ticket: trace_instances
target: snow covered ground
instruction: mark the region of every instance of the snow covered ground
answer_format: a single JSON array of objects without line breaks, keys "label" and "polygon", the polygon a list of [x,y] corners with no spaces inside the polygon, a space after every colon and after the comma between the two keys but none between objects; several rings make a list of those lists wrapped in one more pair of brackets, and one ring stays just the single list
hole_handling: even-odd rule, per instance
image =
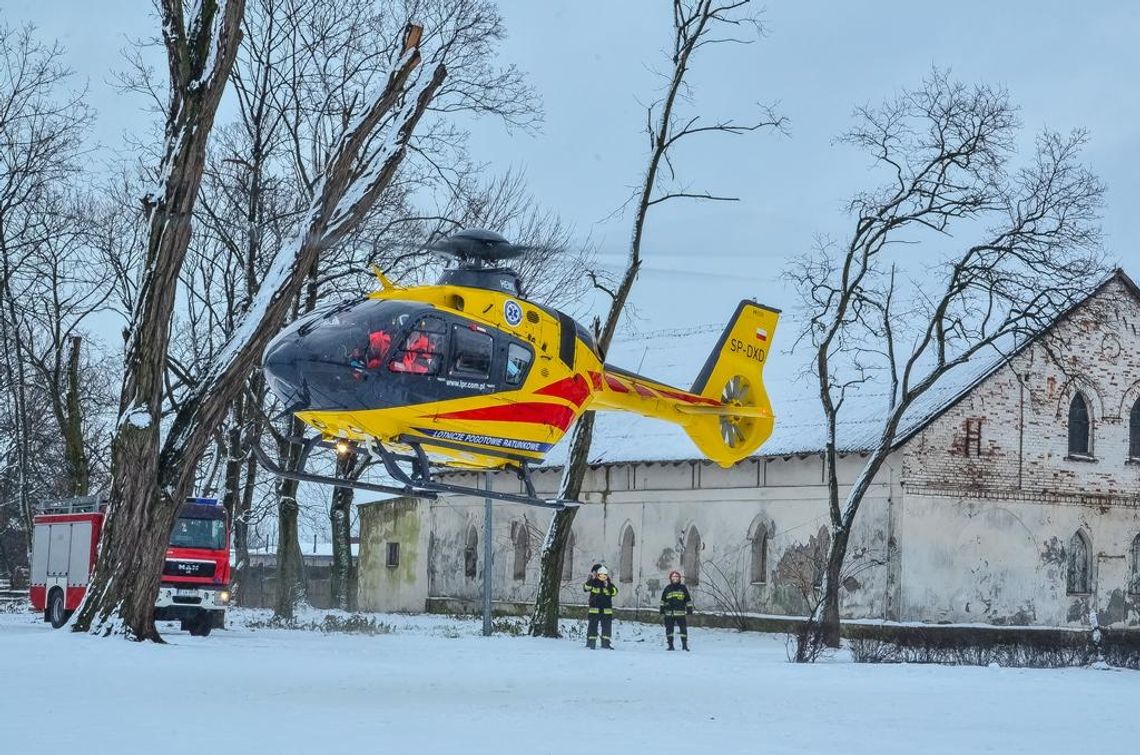
[{"label": "snow covered ground", "polygon": [[615,652],[584,650],[580,639],[550,640],[503,636],[482,638],[477,622],[438,617],[376,616],[392,626],[392,633],[368,636],[250,627],[265,615],[243,610],[234,628],[199,639],[171,630],[168,646],[138,645],[54,632],[28,614],[0,614],[0,753],[250,753],[400,753],[688,753],[829,753],[1030,753],[1095,752],[1104,755],[1135,751],[1140,677],[1138,672],[867,665],[835,662],[800,667],[786,662],[783,637],[695,629],[692,653],[665,653],[657,627],[619,623]]}]

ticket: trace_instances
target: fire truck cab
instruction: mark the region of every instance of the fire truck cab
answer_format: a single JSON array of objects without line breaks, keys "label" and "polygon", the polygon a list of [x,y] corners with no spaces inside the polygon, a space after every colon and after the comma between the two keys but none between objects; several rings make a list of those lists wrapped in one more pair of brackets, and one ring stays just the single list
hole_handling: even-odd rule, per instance
[{"label": "fire truck cab", "polygon": [[[230,596],[229,530],[225,510],[216,499],[190,498],[180,506],[167,550],[155,614],[156,621],[177,621],[193,635],[203,636],[224,625],[224,615]],[[95,567],[98,544],[105,515],[106,503],[101,497],[88,496],[44,504],[34,517],[30,597],[34,609],[43,612],[44,620],[57,628],[63,626],[81,602]]]}]

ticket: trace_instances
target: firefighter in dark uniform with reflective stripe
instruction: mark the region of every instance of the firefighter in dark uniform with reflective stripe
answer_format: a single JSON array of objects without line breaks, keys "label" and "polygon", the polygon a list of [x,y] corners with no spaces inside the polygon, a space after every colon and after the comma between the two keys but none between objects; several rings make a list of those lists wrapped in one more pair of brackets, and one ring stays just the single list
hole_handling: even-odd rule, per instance
[{"label": "firefighter in dark uniform with reflective stripe", "polygon": [[589,594],[588,613],[587,648],[595,649],[600,623],[601,635],[601,648],[612,649],[611,636],[613,616],[613,598],[617,593],[617,588],[609,578],[608,570],[605,566],[597,565],[583,586],[583,590]]},{"label": "firefighter in dark uniform with reflective stripe", "polygon": [[664,589],[662,594],[660,611],[664,618],[667,642],[667,650],[674,651],[674,626],[678,627],[683,650],[688,651],[687,616],[693,613],[692,599],[687,588],[682,582],[680,571],[674,570],[669,573],[669,583]]}]

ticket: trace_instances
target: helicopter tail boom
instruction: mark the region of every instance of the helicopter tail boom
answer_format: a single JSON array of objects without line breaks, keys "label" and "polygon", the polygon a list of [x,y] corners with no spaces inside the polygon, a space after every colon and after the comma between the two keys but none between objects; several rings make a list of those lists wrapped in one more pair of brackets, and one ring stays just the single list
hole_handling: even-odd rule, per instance
[{"label": "helicopter tail boom", "polygon": [[763,371],[780,312],[749,301],[742,301],[709,357],[691,390],[685,391],[606,364],[592,401],[596,408],[630,411],[680,424],[703,454],[723,466],[730,466],[755,452],[771,434],[774,426],[772,407],[763,383]]}]

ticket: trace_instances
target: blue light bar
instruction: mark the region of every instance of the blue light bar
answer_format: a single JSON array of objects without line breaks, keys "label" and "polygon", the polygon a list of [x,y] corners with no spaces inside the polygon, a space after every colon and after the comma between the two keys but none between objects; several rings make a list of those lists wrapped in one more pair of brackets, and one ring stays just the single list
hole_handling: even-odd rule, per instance
[{"label": "blue light bar", "polygon": [[214,506],[221,505],[219,499],[213,498],[186,497],[186,503],[202,505],[212,505]]}]

